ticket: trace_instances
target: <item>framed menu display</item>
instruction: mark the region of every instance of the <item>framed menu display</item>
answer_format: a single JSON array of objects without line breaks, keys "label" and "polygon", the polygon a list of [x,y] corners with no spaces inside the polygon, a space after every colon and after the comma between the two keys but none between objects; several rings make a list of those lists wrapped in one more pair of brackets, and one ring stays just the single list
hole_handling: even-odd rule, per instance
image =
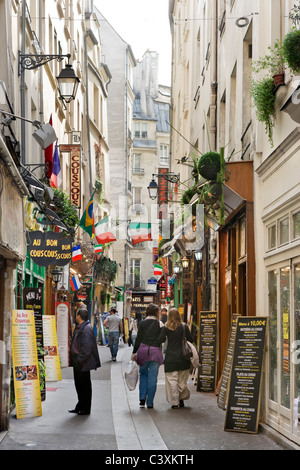
[{"label": "framed menu display", "polygon": [[34,310],[13,310],[12,315],[12,345],[13,367],[13,373],[16,403],[17,419],[41,416],[42,412],[40,386],[38,359],[36,343],[35,320]]},{"label": "framed menu display", "polygon": [[224,430],[250,433],[257,433],[258,429],[262,368],[264,354],[266,330],[268,321],[267,317],[238,317],[237,322],[232,364],[229,386],[225,423]]},{"label": "framed menu display", "polygon": [[197,383],[197,391],[204,392],[210,392],[215,390],[216,380],[216,367],[217,345],[217,311],[200,311],[200,358],[201,366],[199,367],[199,371]]},{"label": "framed menu display", "polygon": [[45,357],[46,373],[46,382],[61,381],[62,379],[59,354],[58,347],[56,327],[56,320],[54,315],[44,315],[43,318],[44,342]]},{"label": "framed menu display", "polygon": [[218,407],[224,410],[226,409],[227,402],[228,386],[228,382],[230,377],[232,364],[233,355],[235,340],[236,326],[237,322],[238,314],[233,314],[231,325],[230,333],[228,343],[226,356],[223,369],[221,381],[220,386],[218,393],[218,400],[217,398]]}]

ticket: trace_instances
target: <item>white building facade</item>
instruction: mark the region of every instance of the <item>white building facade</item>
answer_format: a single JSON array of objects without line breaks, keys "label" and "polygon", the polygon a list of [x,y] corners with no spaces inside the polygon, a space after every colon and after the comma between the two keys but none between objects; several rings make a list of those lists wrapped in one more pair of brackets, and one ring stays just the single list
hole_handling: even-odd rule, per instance
[{"label": "white building facade", "polygon": [[[299,84],[297,75],[286,63],[284,83],[275,90],[275,120],[273,130],[273,146],[267,134],[264,123],[259,121],[251,97],[251,81],[265,78],[270,72],[265,68],[258,74],[252,71],[253,62],[266,55],[278,40],[282,42],[293,26],[292,21],[289,17],[295,2],[275,0],[245,2],[241,1],[170,1],[170,19],[173,36],[173,78],[172,105],[174,126],[185,138],[172,131],[172,159],[173,165],[179,155],[191,158],[197,148],[202,154],[210,149],[219,151],[221,147],[225,147],[225,159],[231,175],[228,184],[247,202],[246,217],[242,211],[235,224],[234,213],[230,214],[232,225],[225,235],[237,234],[238,269],[244,269],[244,274],[232,285],[230,258],[224,261],[222,254],[226,225],[210,235],[219,241],[216,290],[214,290],[221,328],[221,335],[228,332],[222,326],[224,296],[231,295],[230,316],[234,313],[250,316],[267,316],[269,320],[269,330],[265,358],[265,379],[262,398],[262,411],[261,420],[296,443],[300,444],[299,423],[299,362],[297,353],[299,337],[299,280],[300,244],[299,221],[300,195],[299,150],[299,124],[297,108],[291,108],[293,92]],[[222,271],[227,272],[227,285],[234,289],[227,291],[222,283]],[[223,339],[219,345],[220,376],[222,369]],[[245,175],[244,169],[252,166],[242,188],[238,180],[242,181]],[[246,282],[250,277],[253,281],[255,291],[250,296],[251,288]],[[248,250],[240,257],[241,239]],[[246,220],[246,231],[240,229]],[[248,218],[251,210],[253,223]],[[187,179],[190,170],[185,168]],[[246,195],[246,188],[253,193]],[[249,241],[254,245],[250,251]],[[235,166],[238,175],[235,180]],[[250,252],[253,257],[249,263]]]}]

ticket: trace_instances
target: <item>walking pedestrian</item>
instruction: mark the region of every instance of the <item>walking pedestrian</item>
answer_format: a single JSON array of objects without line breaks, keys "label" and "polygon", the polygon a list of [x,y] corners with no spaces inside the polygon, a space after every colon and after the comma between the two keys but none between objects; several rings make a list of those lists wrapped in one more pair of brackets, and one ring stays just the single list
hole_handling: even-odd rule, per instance
[{"label": "walking pedestrian", "polygon": [[116,361],[118,351],[120,334],[123,335],[123,326],[122,319],[117,315],[117,311],[115,308],[111,308],[109,313],[109,315],[103,323],[104,326],[108,325],[108,331],[109,329],[108,338],[108,343],[110,348],[112,361]]},{"label": "walking pedestrian", "polygon": [[76,313],[76,321],[77,325],[72,338],[70,349],[70,366],[73,366],[74,380],[78,401],[74,409],[69,409],[69,413],[76,413],[79,415],[86,415],[90,414],[92,397],[92,386],[90,374],[90,371],[101,367],[100,359],[97,346],[96,340],[93,329],[88,319],[88,311],[84,308],[80,307]]},{"label": "walking pedestrian", "polygon": [[172,308],[168,315],[168,319],[165,325],[162,329],[159,341],[164,342],[167,338],[167,345],[164,363],[165,376],[166,398],[172,409],[175,409],[184,406],[184,401],[190,398],[190,391],[187,383],[189,376],[190,364],[189,360],[184,359],[182,352],[182,343],[184,328],[187,341],[192,342],[192,337],[189,328],[182,322],[179,311],[175,308]]},{"label": "walking pedestrian", "polygon": [[138,331],[137,320],[133,317],[130,324],[129,331],[131,341],[131,345],[134,347]]},{"label": "walking pedestrian", "polygon": [[147,306],[146,313],[146,318],[139,323],[137,336],[133,350],[132,360],[136,360],[139,367],[139,375],[140,379],[139,384],[139,391],[140,407],[144,407],[147,401],[147,408],[153,408],[153,404],[157,386],[157,379],[159,368],[163,363],[163,357],[159,340],[162,324],[159,320],[159,307],[152,303]]},{"label": "walking pedestrian", "polygon": [[166,308],[162,308],[161,313],[161,317],[160,319],[163,324],[165,324],[167,320],[168,316],[167,315],[167,310]]}]

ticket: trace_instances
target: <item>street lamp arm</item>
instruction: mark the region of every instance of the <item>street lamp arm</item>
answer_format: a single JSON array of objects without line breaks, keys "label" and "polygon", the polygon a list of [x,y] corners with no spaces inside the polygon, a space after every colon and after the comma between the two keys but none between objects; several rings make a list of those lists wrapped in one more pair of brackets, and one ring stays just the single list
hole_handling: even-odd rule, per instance
[{"label": "street lamp arm", "polygon": [[40,121],[35,120],[33,121],[29,119],[23,117],[10,113],[5,110],[0,109],[0,112],[6,115],[13,117],[13,120],[18,119],[20,119],[24,121],[29,122],[35,126],[35,127],[40,128],[42,127],[42,125]]},{"label": "street lamp arm", "polygon": [[180,180],[180,174],[176,175],[173,173],[163,173],[159,174],[154,174],[152,175],[153,181],[155,176],[157,177],[161,177],[165,180],[174,184],[178,183]]},{"label": "street lamp arm", "polygon": [[68,63],[71,57],[71,54],[62,55],[60,54],[22,54],[19,50],[19,60],[18,75],[20,76],[24,69],[32,70],[44,65],[49,62],[56,59],[59,62],[63,60],[63,58],[68,58]]}]

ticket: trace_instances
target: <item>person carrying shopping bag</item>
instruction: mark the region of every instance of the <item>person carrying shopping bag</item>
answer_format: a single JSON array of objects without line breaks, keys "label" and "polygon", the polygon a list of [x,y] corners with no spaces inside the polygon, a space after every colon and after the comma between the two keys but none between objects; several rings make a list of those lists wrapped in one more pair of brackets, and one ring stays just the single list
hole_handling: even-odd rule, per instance
[{"label": "person carrying shopping bag", "polygon": [[192,342],[192,337],[189,328],[182,321],[179,312],[176,308],[172,308],[168,315],[168,319],[165,325],[162,329],[159,341],[163,342],[167,340],[167,345],[164,364],[166,393],[166,398],[172,409],[180,408],[184,406],[184,401],[190,398],[190,391],[187,383],[189,376],[189,372],[191,365],[189,360],[184,359],[182,352],[182,342],[184,330],[187,341]]},{"label": "person carrying shopping bag", "polygon": [[136,361],[139,366],[139,391],[140,407],[144,407],[146,403],[148,408],[153,408],[153,404],[157,386],[157,379],[159,368],[163,363],[163,357],[159,340],[162,324],[159,320],[159,314],[160,310],[158,306],[152,303],[147,306],[146,313],[146,318],[140,322],[136,339],[133,350],[132,359]]}]

